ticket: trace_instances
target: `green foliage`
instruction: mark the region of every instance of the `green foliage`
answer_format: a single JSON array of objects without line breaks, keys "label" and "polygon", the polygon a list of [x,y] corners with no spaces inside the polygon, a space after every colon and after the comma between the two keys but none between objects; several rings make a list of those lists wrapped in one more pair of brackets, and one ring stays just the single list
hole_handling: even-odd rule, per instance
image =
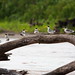
[{"label": "green foliage", "polygon": [[[1,20],[0,25],[0,27],[3,27],[4,26],[5,29],[6,26],[5,25],[7,25],[7,28],[6,29],[8,30],[12,28],[12,31],[14,31],[14,30],[18,32],[19,31],[25,26],[27,29],[28,27],[28,31],[30,27],[29,26],[27,23],[29,23],[30,20],[34,18],[36,22],[39,21],[37,22],[42,22],[43,20],[43,24],[46,24],[47,26],[47,22],[51,23],[49,24],[53,30],[54,24],[54,23],[58,21],[58,20],[62,20],[75,18],[75,0],[0,0],[0,22]],[[22,25],[20,24],[23,23],[24,25],[24,26],[20,26]],[[33,29],[36,27],[33,27],[32,30],[31,30],[29,31],[33,31]],[[43,29],[42,28],[41,25],[39,28]],[[3,20],[3,24],[2,23]],[[12,27],[13,25],[13,29]],[[17,26],[17,30],[16,28]],[[44,31],[46,31],[45,29]]]},{"label": "green foliage", "polygon": [[37,22],[40,18],[40,20],[44,19],[45,20],[49,19],[51,22],[52,19],[56,20],[56,19],[60,20],[58,19],[74,18],[75,16],[74,12],[75,14],[75,1],[73,0],[0,0],[0,19],[2,20],[3,18],[3,20],[7,18],[9,20],[17,20],[21,21],[19,20],[23,21],[28,22],[31,20],[29,19],[35,18],[35,19]]}]

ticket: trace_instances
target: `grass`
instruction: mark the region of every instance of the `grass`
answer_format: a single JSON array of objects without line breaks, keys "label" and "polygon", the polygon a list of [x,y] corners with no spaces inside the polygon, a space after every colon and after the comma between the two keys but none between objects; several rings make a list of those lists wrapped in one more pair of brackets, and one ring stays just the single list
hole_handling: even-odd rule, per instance
[{"label": "grass", "polygon": [[[25,31],[30,33],[34,32],[34,29],[37,28],[39,28],[37,29],[41,32],[47,32],[47,28],[48,24],[46,23],[42,24],[44,25],[39,26],[37,25],[30,27],[31,26],[27,23],[22,22],[18,21],[10,21],[12,22],[5,21],[1,21],[0,24],[0,32],[7,31],[11,31],[17,33],[21,32],[23,29],[27,30]],[[53,30],[55,26],[54,22],[51,22],[49,25],[52,30]],[[75,30],[75,27],[69,27],[67,28]],[[63,29],[61,27],[60,29],[60,33],[63,33]]]},{"label": "grass", "polygon": [[[41,32],[47,32],[47,26],[48,26],[45,22],[43,25],[39,26],[37,25],[30,27],[31,26],[27,23],[16,21],[10,21],[12,22],[5,21],[1,21],[0,24],[0,33],[1,31],[1,30],[12,31],[13,32],[17,32],[17,33],[22,31],[24,28],[26,31],[27,32],[33,32],[35,28],[39,28],[37,29]],[[49,25],[52,30],[54,26],[53,24],[52,24],[50,25]]]}]

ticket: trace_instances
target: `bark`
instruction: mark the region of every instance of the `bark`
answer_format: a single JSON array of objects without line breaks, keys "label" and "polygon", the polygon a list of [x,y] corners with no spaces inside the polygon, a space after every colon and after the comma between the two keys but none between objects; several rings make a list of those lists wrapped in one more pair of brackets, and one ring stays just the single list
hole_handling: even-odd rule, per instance
[{"label": "bark", "polygon": [[61,67],[56,69],[53,71],[49,73],[43,75],[64,75],[69,73],[75,70],[75,61],[74,61],[70,63]]},{"label": "bark", "polygon": [[4,54],[6,52],[16,48],[28,45],[36,43],[48,43],[46,44],[56,43],[65,42],[69,42],[75,45],[75,35],[34,35],[32,36],[27,36],[18,40],[8,42],[1,45],[0,46],[0,54]]},{"label": "bark", "polygon": [[0,75],[26,75],[28,72],[24,70],[20,71],[13,70],[3,69],[5,68],[0,68]]},{"label": "bark", "polygon": [[7,60],[9,60],[7,55],[5,54],[0,54],[0,61]]}]

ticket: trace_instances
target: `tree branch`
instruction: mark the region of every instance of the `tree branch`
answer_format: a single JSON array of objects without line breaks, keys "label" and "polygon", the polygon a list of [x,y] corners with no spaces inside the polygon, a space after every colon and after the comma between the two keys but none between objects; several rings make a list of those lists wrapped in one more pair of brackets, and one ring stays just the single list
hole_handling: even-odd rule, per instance
[{"label": "tree branch", "polygon": [[61,67],[56,69],[53,71],[49,73],[43,75],[64,75],[69,73],[75,70],[75,61],[74,61],[70,63]]}]

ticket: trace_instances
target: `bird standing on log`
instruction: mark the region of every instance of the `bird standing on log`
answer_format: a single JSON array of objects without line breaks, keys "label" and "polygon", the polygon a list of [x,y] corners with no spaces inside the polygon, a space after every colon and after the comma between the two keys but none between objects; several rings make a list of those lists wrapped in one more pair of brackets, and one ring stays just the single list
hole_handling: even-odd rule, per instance
[{"label": "bird standing on log", "polygon": [[24,30],[26,29],[23,29],[20,35],[23,36],[25,36],[26,31]]},{"label": "bird standing on log", "polygon": [[70,33],[74,33],[74,30],[72,30],[67,28],[63,28],[65,33],[70,34]]},{"label": "bird standing on log", "polygon": [[5,34],[6,41],[9,41],[9,37],[8,34]]},{"label": "bird standing on log", "polygon": [[36,28],[34,31],[34,33],[39,33],[38,29]]},{"label": "bird standing on log", "polygon": [[47,30],[47,32],[51,34],[54,34],[55,32],[53,29],[52,31],[48,25]]}]

